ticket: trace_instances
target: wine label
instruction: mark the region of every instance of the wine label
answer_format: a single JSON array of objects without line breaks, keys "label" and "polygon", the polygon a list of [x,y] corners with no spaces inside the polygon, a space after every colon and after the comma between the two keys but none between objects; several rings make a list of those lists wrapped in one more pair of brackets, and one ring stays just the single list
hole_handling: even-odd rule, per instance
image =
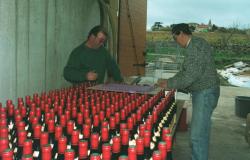
[{"label": "wine label", "polygon": [[140,136],[137,134],[136,134],[134,135],[134,139],[136,139]]},{"label": "wine label", "polygon": [[58,155],[58,153],[56,153],[54,157],[54,159],[57,159]]},{"label": "wine label", "polygon": [[31,132],[28,132],[27,137],[31,137],[32,133],[31,135]]},{"label": "wine label", "polygon": [[150,144],[150,148],[152,151],[155,147],[155,144],[156,143],[152,142]]},{"label": "wine label", "polygon": [[16,136],[13,142],[14,143],[18,142],[17,141],[17,139]]},{"label": "wine label", "polygon": [[29,126],[27,124],[25,127],[25,131],[27,131]]},{"label": "wine label", "polygon": [[34,151],[33,153],[33,157],[39,157],[39,151]]},{"label": "wine label", "polygon": [[45,127],[45,123],[44,123],[41,128],[42,133],[43,132]]},{"label": "wine label", "polygon": [[13,125],[12,120],[8,126],[9,130],[9,131],[13,129],[14,123]]},{"label": "wine label", "polygon": [[71,149],[71,145],[67,145],[67,149]]},{"label": "wine label", "polygon": [[14,153],[17,153],[18,148],[16,147],[15,146]]},{"label": "wine label", "polygon": [[136,141],[134,139],[129,141],[129,145],[136,145]]},{"label": "wine label", "polygon": [[79,134],[79,139],[83,139],[83,134]]}]

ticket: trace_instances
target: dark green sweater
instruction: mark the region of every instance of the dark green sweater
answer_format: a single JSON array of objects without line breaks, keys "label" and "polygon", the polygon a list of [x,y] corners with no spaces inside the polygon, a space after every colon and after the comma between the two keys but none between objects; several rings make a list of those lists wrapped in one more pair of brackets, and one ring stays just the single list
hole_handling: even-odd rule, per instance
[{"label": "dark green sweater", "polygon": [[210,46],[204,39],[197,37],[192,36],[192,38],[187,48],[185,48],[184,59],[181,69],[175,76],[169,79],[168,80],[168,88],[182,89],[190,92],[195,91],[206,89],[220,85],[214,61],[212,54],[213,52],[211,47]]},{"label": "dark green sweater", "polygon": [[64,78],[68,81],[72,83],[81,83],[87,81],[86,76],[86,75],[89,71],[93,71],[97,73],[98,75],[96,82],[97,83],[103,83],[104,81],[106,70],[109,76],[110,75],[111,75],[115,81],[120,82],[123,80],[118,66],[117,64],[106,49],[103,47],[98,48],[100,49],[92,49],[85,46],[85,42],[72,51],[68,60],[67,64],[64,69]]}]

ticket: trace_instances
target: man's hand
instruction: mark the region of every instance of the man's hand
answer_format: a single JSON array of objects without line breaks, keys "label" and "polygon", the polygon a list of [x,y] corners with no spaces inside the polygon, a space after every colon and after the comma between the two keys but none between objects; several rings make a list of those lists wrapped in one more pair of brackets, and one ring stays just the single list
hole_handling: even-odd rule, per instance
[{"label": "man's hand", "polygon": [[167,89],[167,80],[165,79],[158,79],[157,86]]},{"label": "man's hand", "polygon": [[98,75],[95,71],[91,71],[89,72],[88,72],[86,76],[87,80],[91,81],[95,81],[97,79]]}]

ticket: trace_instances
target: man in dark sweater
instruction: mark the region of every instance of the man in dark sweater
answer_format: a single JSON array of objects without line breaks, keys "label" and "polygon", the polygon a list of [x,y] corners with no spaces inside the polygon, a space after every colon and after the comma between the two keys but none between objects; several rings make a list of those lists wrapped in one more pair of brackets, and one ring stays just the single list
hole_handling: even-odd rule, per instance
[{"label": "man in dark sweater", "polygon": [[185,49],[184,57],[184,61],[180,70],[175,76],[166,80],[162,79],[158,80],[158,85],[165,88],[170,89],[178,89],[185,90],[191,93],[192,97],[192,106],[191,135],[192,160],[208,160],[208,153],[210,132],[211,120],[212,113],[217,105],[218,100],[220,92],[219,84],[219,80],[212,55],[213,51],[209,44],[203,39],[198,37],[193,36],[189,28],[188,24],[181,23],[173,26],[172,30],[173,38],[181,47]]},{"label": "man in dark sweater", "polygon": [[113,77],[114,81],[122,83],[123,79],[121,75],[120,70],[117,64],[105,47],[103,46],[107,38],[107,33],[102,26],[95,26],[89,32],[87,40],[82,44],[75,48],[70,55],[67,64],[64,69],[64,78],[71,83],[76,84],[89,81],[96,82],[97,84],[104,83],[105,76],[106,72]]}]

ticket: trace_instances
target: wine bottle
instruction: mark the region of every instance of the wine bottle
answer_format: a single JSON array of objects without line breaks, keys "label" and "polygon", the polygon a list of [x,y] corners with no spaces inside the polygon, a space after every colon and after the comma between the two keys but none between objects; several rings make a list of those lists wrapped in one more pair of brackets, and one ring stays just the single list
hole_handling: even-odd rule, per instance
[{"label": "wine bottle", "polygon": [[109,141],[109,131],[108,127],[105,127],[105,126],[101,128],[101,147],[104,143],[108,143]]},{"label": "wine bottle", "polygon": [[66,133],[68,144],[70,144],[71,140],[72,133],[74,129],[74,121],[70,120],[67,122],[67,135]]},{"label": "wine bottle", "polygon": [[33,128],[34,131],[32,132],[34,133],[33,136],[33,147],[34,151],[33,156],[34,154],[34,159],[38,159],[39,154],[40,150],[40,144],[41,130],[42,126],[40,124],[36,124]]},{"label": "wine bottle", "polygon": [[127,129],[123,129],[121,132],[121,145],[122,143],[121,148],[121,154],[127,155],[128,153],[129,139],[129,130]]},{"label": "wine bottle", "polygon": [[78,151],[79,136],[79,131],[77,130],[73,130],[71,138],[71,146],[74,151],[75,155],[75,159],[78,154],[79,154]]},{"label": "wine bottle", "polygon": [[55,157],[55,155],[58,151],[58,143],[59,139],[63,134],[63,130],[61,126],[60,125],[56,125],[55,130],[55,140],[54,145],[52,149],[52,157]]},{"label": "wine bottle", "polygon": [[164,160],[166,160],[167,156],[167,146],[165,142],[164,141],[160,141],[158,144],[158,149],[161,153],[161,158]]},{"label": "wine bottle", "polygon": [[57,145],[58,151],[59,152],[55,155],[54,159],[63,160],[64,160],[64,154],[67,148],[67,137],[63,136],[59,138],[58,143],[58,147]]},{"label": "wine bottle", "polygon": [[100,153],[99,146],[99,134],[97,133],[93,133],[91,134],[90,145],[90,150],[91,148],[90,154],[95,153]]},{"label": "wine bottle", "polygon": [[99,123],[100,125],[99,118],[98,114],[95,114],[93,117],[93,125],[92,132],[94,132],[99,133],[100,131],[100,127]]},{"label": "wine bottle", "polygon": [[21,130],[19,131],[18,132],[18,144],[17,148],[14,149],[15,156],[15,160],[20,160],[22,158],[23,148],[24,141],[25,141],[27,137],[27,132],[25,130]]},{"label": "wine bottle", "polygon": [[113,137],[117,134],[116,130],[116,126],[115,117],[113,116],[111,116],[109,120],[109,139],[113,139],[111,138]]},{"label": "wine bottle", "polygon": [[138,137],[136,140],[136,146],[137,160],[144,160],[145,159],[144,152],[144,141],[143,137]]},{"label": "wine bottle", "polygon": [[80,112],[78,112],[77,115],[77,129],[81,132],[82,131],[83,121],[83,114]]},{"label": "wine bottle", "polygon": [[151,140],[151,132],[149,130],[145,130],[144,133],[144,137],[143,135],[144,141],[144,150],[145,156],[144,154],[145,158],[145,159],[149,159],[152,155],[152,149],[150,147],[151,142],[150,144]]}]

